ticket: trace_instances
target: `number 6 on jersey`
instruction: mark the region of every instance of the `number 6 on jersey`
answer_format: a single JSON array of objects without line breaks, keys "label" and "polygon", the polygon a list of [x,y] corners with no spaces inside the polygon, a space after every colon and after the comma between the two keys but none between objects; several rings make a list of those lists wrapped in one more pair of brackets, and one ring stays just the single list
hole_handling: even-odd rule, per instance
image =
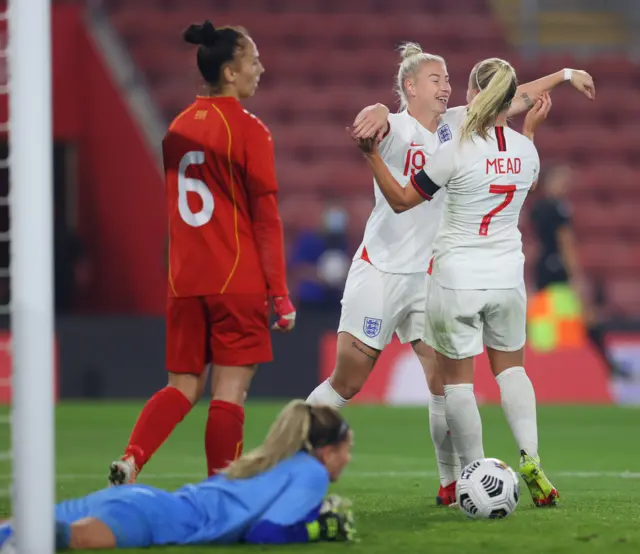
[{"label": "number 6 on jersey", "polygon": [[[210,190],[204,182],[198,179],[186,176],[186,172],[189,166],[205,164],[205,154],[201,151],[190,151],[183,156],[179,164],[178,177],[178,205],[180,216],[184,222],[193,227],[201,227],[211,220],[214,210],[214,197]],[[187,193],[189,192],[198,194],[202,201],[202,208],[197,212],[193,212],[189,206]]]}]

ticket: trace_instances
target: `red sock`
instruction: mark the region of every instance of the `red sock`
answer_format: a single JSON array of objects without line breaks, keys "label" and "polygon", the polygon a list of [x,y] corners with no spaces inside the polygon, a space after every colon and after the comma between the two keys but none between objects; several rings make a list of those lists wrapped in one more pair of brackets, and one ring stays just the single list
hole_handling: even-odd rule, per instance
[{"label": "red sock", "polygon": [[221,400],[211,400],[205,434],[205,449],[209,476],[224,468],[232,461],[238,458],[242,454],[243,438],[244,410],[242,406]]},{"label": "red sock", "polygon": [[192,408],[191,403],[184,394],[174,387],[168,386],[153,395],[145,405],[138,418],[130,437],[128,445],[125,451],[125,456],[132,456],[139,471],[167,439],[178,423],[182,421]]}]

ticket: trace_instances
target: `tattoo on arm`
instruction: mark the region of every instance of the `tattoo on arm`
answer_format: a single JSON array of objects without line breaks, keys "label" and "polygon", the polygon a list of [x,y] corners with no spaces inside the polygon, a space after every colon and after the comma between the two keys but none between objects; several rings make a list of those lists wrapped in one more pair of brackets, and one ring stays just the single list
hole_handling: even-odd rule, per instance
[{"label": "tattoo on arm", "polygon": [[368,352],[361,346],[357,343],[358,342],[353,341],[351,346],[360,352],[375,364],[378,358],[380,353],[378,352],[372,353]]},{"label": "tattoo on arm", "polygon": [[526,92],[521,94],[521,96],[527,107],[528,108],[530,108],[534,106],[534,103],[530,98]]}]

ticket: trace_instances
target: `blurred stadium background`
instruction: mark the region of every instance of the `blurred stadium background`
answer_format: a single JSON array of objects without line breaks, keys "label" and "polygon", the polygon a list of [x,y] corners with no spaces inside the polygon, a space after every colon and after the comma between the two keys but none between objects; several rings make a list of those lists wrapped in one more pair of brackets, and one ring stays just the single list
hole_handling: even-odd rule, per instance
[{"label": "blurred stadium background", "polygon": [[[571,166],[569,195],[581,277],[540,291],[536,289],[535,268],[540,249],[527,216],[523,218],[532,313],[528,366],[542,403],[640,403],[640,3],[635,0],[299,0],[53,0],[56,330],[58,391],[61,398],[144,398],[165,383],[163,314],[166,285],[166,221],[158,145],[169,121],[191,101],[199,86],[193,50],[181,42],[181,32],[189,23],[209,18],[216,24],[239,24],[248,28],[258,45],[266,69],[257,94],[246,106],[268,124],[274,136],[290,268],[290,285],[300,307],[295,336],[275,337],[276,361],[261,370],[252,390],[253,397],[305,396],[331,367],[341,291],[350,259],[358,244],[374,198],[367,168],[343,131],[363,106],[380,101],[394,107],[392,89],[398,61],[395,46],[409,39],[446,58],[453,86],[452,107],[464,102],[468,72],[477,60],[496,55],[511,60],[523,82],[568,67],[586,69],[596,78],[597,100],[591,104],[566,83],[554,91],[551,116],[536,137],[543,167]],[[421,403],[427,400],[420,368],[404,348],[394,344],[382,359],[360,400],[394,403]],[[0,166],[0,301],[10,302],[8,168]],[[0,339],[0,400],[9,402],[11,361],[9,321],[5,318]],[[486,371],[478,371],[480,397],[488,403],[499,399]],[[5,56],[1,58],[0,79],[6,84]],[[0,119],[6,121],[6,98],[1,98]],[[0,141],[0,157],[6,157],[6,134]],[[2,27],[2,45],[6,45],[6,28]],[[590,308],[581,312],[579,298]],[[534,205],[541,191],[527,203]]]}]

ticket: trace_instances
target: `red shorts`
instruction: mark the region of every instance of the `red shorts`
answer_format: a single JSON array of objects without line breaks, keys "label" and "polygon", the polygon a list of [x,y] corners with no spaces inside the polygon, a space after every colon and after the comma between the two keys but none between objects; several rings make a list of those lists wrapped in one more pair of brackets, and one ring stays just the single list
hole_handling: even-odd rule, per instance
[{"label": "red shorts", "polygon": [[169,372],[201,375],[206,364],[210,363],[227,366],[247,366],[269,362],[273,360],[269,322],[269,305],[266,295],[236,294],[200,297],[168,298],[166,317],[166,367]]}]

